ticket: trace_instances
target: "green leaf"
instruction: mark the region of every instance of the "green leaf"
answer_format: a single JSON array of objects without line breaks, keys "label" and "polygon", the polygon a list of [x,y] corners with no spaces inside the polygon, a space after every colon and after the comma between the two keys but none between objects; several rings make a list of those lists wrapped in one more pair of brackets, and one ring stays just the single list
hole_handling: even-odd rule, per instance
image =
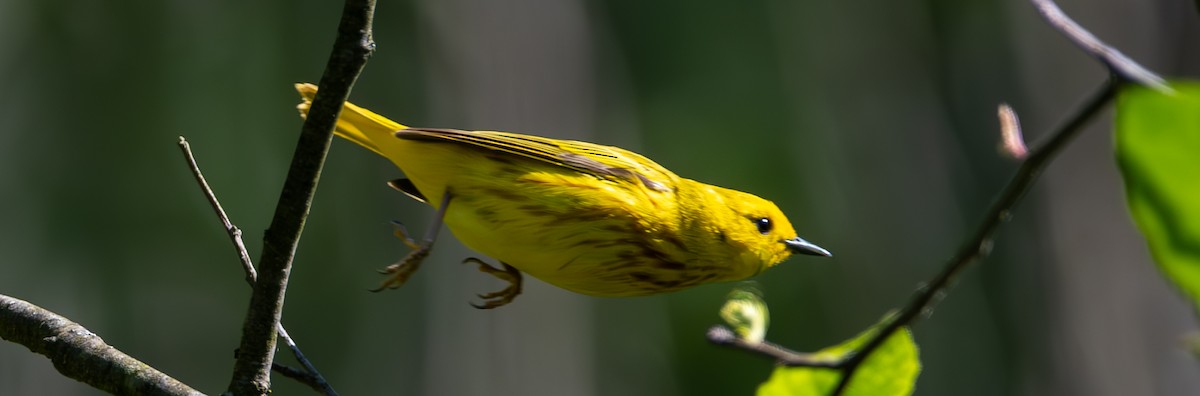
[{"label": "green leaf", "polygon": [[1172,82],[1174,93],[1165,93],[1138,86],[1129,86],[1122,91],[1118,99],[1116,121],[1116,142],[1117,158],[1124,180],[1129,208],[1138,227],[1147,240],[1152,255],[1162,272],[1182,290],[1196,306],[1200,308],[1200,84],[1193,82]]},{"label": "green leaf", "polygon": [[[917,348],[907,328],[902,328],[894,333],[858,367],[843,395],[882,396],[911,395],[920,369]],[[781,367],[776,368],[771,377],[758,388],[757,396],[829,395],[836,387],[843,373],[835,369],[802,367]],[[816,352],[815,357],[835,360],[858,348],[877,332],[877,325],[852,339]]]}]

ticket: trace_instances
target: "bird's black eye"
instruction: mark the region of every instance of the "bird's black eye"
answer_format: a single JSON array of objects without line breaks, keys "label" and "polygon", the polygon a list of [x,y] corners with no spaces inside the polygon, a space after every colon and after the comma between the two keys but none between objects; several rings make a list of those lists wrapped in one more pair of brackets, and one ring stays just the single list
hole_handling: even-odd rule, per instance
[{"label": "bird's black eye", "polygon": [[753,221],[756,226],[758,231],[762,234],[767,234],[771,232],[773,228],[772,222],[767,218],[759,218]]}]

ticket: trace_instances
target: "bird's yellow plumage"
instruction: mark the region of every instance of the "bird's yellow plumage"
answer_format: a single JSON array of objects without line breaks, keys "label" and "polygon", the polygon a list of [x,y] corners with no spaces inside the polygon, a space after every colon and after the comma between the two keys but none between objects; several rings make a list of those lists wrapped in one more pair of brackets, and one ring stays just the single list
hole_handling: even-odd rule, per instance
[{"label": "bird's yellow plumage", "polygon": [[[506,263],[504,271],[481,264],[481,269],[514,283],[517,288],[486,295],[488,309],[509,302],[519,291],[520,271],[568,290],[596,296],[633,296],[668,292],[706,283],[745,279],[797,253],[827,255],[827,251],[798,238],[790,222],[774,204],[755,195],[700,183],[677,175],[641,155],[615,147],[504,132],[409,128],[347,102],[337,124],[336,134],[384,156],[402,170],[410,183],[392,184],[439,209],[445,223],[464,245]],[[408,258],[388,269],[394,276],[383,286],[394,287],[404,282],[427,252],[432,240]],[[295,85],[304,99],[298,109],[306,115],[317,87],[308,83]]]}]

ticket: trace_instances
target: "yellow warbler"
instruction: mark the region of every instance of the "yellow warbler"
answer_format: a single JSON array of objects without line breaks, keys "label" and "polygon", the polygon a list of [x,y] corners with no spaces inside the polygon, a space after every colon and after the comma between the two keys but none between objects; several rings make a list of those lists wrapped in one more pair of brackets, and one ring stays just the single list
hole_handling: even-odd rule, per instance
[{"label": "yellow warbler", "polygon": [[[472,258],[479,269],[511,283],[505,290],[480,295],[486,302],[479,308],[492,308],[506,304],[521,292],[521,271],[564,289],[593,296],[634,296],[670,292],[706,283],[740,280],[757,274],[796,253],[827,256],[831,253],[798,237],[787,217],[773,203],[757,196],[682,178],[641,155],[616,147],[503,132],[410,128],[346,102],[334,133],[391,160],[408,177],[390,182],[393,187],[439,210],[423,244],[407,241],[415,251],[383,272],[391,276],[378,289],[400,287],[416,269],[432,247],[439,226],[443,221],[464,245],[501,261],[501,269]],[[304,117],[318,88],[311,84],[295,84],[304,100],[298,107]]]}]

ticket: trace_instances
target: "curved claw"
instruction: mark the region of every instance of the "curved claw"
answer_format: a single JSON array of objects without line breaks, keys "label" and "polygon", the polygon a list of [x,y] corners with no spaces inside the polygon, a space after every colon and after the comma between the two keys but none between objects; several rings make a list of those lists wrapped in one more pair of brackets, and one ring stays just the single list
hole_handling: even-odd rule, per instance
[{"label": "curved claw", "polygon": [[509,286],[501,290],[476,295],[484,301],[483,305],[471,303],[469,304],[478,309],[493,309],[507,304],[513,301],[522,291],[522,276],[519,270],[507,264],[502,262],[503,268],[497,268],[477,258],[471,257],[464,260],[463,264],[471,263],[478,265],[478,270],[491,275],[501,280],[508,282]]},{"label": "curved claw", "polygon": [[473,307],[474,308],[483,310],[484,309],[490,309],[495,308],[488,305],[490,304],[480,305],[473,302],[469,302],[469,305]]}]

